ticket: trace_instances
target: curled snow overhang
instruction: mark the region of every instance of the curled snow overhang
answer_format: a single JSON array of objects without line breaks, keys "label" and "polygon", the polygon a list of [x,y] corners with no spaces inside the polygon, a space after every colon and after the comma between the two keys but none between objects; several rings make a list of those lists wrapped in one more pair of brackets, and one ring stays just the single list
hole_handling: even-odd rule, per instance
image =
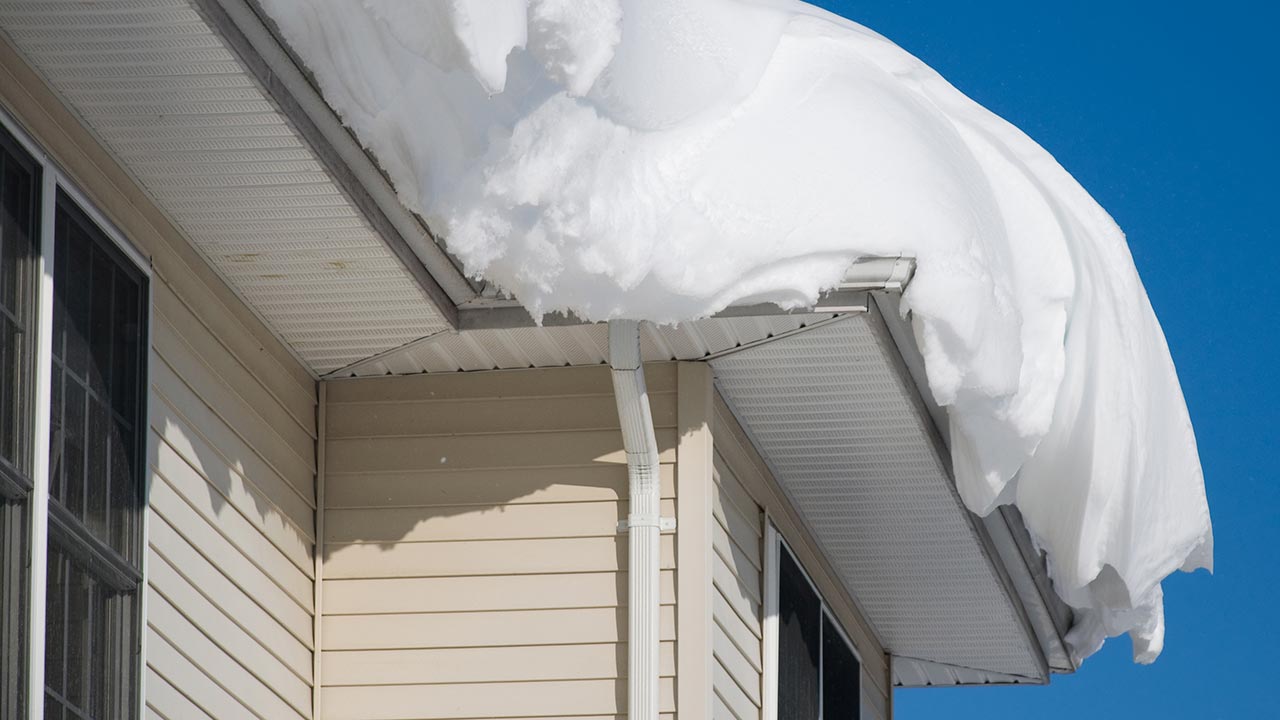
[{"label": "curled snow overhang", "polygon": [[1164,640],[1161,580],[1173,571],[1211,567],[1212,535],[1195,440],[1169,352],[1119,228],[1052,157],[1022,133],[965,97],[919,60],[863,27],[793,0],[454,0],[432,3],[261,0],[333,106],[385,169],[403,202],[438,229],[466,271],[511,292],[537,318],[553,310],[594,321],[622,317],[674,323],[710,316],[738,303],[809,307],[860,257],[908,255],[917,259],[916,276],[903,297],[930,396],[947,411],[951,466],[963,502],[982,517],[1016,505],[1038,547],[1046,551],[1054,591],[1076,610],[1068,642],[1076,661],[1094,652],[1105,637],[1129,632],[1139,661],[1154,660]]}]

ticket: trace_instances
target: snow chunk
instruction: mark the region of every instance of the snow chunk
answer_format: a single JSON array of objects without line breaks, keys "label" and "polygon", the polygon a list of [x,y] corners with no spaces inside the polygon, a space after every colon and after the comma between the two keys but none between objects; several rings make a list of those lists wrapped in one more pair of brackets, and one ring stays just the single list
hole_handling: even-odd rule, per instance
[{"label": "snow chunk", "polygon": [[616,0],[599,0],[585,4],[576,0],[534,0],[529,8],[530,53],[542,63],[547,75],[552,81],[562,85],[574,96],[585,95],[612,60],[614,50],[621,37],[621,9]]},{"label": "snow chunk", "polygon": [[1107,636],[1130,632],[1139,662],[1154,660],[1164,640],[1160,581],[1173,571],[1211,567],[1212,533],[1194,435],[1166,344],[1118,226],[1052,157],[1021,132],[971,101],[917,59],[866,28],[794,0],[447,0],[407,3],[391,0],[262,0],[317,79],[326,97],[385,167],[405,204],[425,215],[469,272],[515,293],[534,314],[566,309],[595,320],[625,317],[672,323],[702,317],[740,301],[809,304],[859,257],[910,255],[918,270],[904,297],[925,362],[931,393],[950,413],[956,482],[968,507],[983,515],[1002,503],[1016,503],[1047,556],[1056,590],[1079,612],[1069,640],[1078,659],[1094,652]]}]

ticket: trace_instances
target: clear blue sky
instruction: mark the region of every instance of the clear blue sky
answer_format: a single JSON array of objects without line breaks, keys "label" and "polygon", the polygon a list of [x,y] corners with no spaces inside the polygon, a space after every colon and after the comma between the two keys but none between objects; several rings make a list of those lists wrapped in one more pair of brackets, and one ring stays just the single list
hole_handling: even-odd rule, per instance
[{"label": "clear blue sky", "polygon": [[1164,655],[1152,666],[1132,665],[1128,638],[1113,639],[1074,676],[1056,676],[1049,687],[900,690],[894,697],[899,720],[998,718],[1280,718],[1275,659],[1280,637],[1280,462],[1280,340],[1280,252],[1275,220],[1280,208],[1280,73],[1275,33],[1280,24],[1280,3],[1232,0],[1205,3],[1147,0],[1044,2],[1009,0],[963,3],[952,0],[818,0],[824,7],[869,26],[921,58],[970,96],[1017,125],[1048,149],[1098,199],[1126,231],[1137,265],[1169,341],[1197,433],[1215,531],[1216,574],[1178,575],[1165,583],[1167,634]]}]

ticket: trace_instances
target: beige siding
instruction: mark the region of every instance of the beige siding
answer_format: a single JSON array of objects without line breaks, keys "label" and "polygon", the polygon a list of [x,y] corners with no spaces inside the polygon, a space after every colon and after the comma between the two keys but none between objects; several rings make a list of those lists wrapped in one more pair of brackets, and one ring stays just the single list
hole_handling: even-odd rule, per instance
[{"label": "beige siding", "polygon": [[714,691],[717,697],[715,717],[755,720],[761,716],[762,651],[761,646],[763,589],[761,563],[764,521],[761,507],[749,496],[718,452],[715,457],[712,530],[713,560],[713,620]]},{"label": "beige siding", "polygon": [[148,452],[150,496],[148,515],[146,673],[146,716],[156,718],[310,718],[311,704],[316,390],[312,377],[218,278],[200,256],[7,44],[0,40],[0,100],[96,206],[152,261],[152,338]]},{"label": "beige siding", "polygon": [[[155,718],[214,717],[311,718],[314,546],[314,391],[283,368],[270,373],[242,358],[261,356],[258,341],[247,331],[216,336],[207,317],[221,314],[219,306],[195,306],[187,275],[172,277],[157,272],[153,278],[153,297],[149,458],[150,470],[149,551],[147,572],[148,676],[147,707]],[[234,328],[225,317],[220,324]]]},{"label": "beige siding", "polygon": [[[626,536],[617,533],[618,522],[626,517],[627,474],[608,368],[590,367],[347,380],[328,383],[326,409],[321,712],[325,718],[397,718],[616,717],[626,712]],[[658,364],[646,371],[662,457],[663,515],[675,516],[676,366]],[[676,536],[662,539],[662,662],[663,712],[674,712]]]},{"label": "beige siding", "polygon": [[714,413],[714,491],[712,499],[713,595],[714,717],[746,720],[760,717],[762,673],[764,538],[766,512],[821,592],[830,610],[849,634],[862,659],[862,716],[867,720],[887,720],[891,715],[886,655],[854,602],[841,586],[779,486],[726,405],[717,396]]}]

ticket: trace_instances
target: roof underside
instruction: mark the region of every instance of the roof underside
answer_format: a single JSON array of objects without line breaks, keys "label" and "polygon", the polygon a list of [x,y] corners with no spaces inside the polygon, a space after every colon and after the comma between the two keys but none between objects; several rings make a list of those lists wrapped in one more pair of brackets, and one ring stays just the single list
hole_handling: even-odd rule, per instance
[{"label": "roof underside", "polygon": [[[518,327],[441,333],[361,362],[335,373],[331,377],[356,377],[398,374],[591,365],[608,363],[608,333],[606,324],[578,324],[553,327]],[[662,327],[642,325],[642,353],[646,362],[674,360],[696,360],[795,331],[833,317],[833,313],[707,319]]]},{"label": "roof underside", "polygon": [[320,374],[450,327],[437,306],[353,202],[318,155],[194,4],[185,0],[11,0],[0,4],[0,24],[11,43],[63,98],[232,287],[313,372]]},{"label": "roof underside", "polygon": [[717,387],[756,444],[837,572],[895,659],[895,685],[929,684],[937,665],[962,671],[953,682],[1042,682],[1047,678],[1044,662],[1018,602],[995,565],[977,525],[955,492],[943,447],[887,332],[872,313],[857,313],[811,330],[711,360]]}]

